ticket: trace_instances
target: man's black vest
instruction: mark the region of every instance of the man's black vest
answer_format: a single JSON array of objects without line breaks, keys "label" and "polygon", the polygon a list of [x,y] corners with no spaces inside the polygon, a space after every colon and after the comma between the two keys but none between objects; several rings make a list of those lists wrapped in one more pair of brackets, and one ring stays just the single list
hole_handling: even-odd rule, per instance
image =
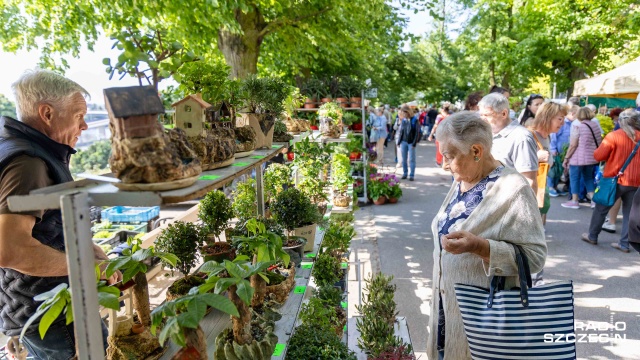
[{"label": "man's black vest", "polygon": [[[14,159],[18,156],[23,155],[40,158],[46,163],[48,170],[48,176],[57,184],[73,181],[69,168],[70,157],[75,151],[71,147],[56,142],[47,136],[23,123],[8,117],[1,117],[0,122],[0,172]],[[6,335],[11,336],[19,335],[23,326],[31,315],[35,313],[39,304],[34,301],[32,297],[50,290],[61,283],[68,283],[68,277],[37,277],[26,275],[12,269],[0,268],[0,328]],[[40,242],[57,250],[64,251],[65,247],[63,234],[61,210],[46,210],[41,221],[35,224],[31,235]],[[39,322],[35,321],[31,326],[28,332],[36,331]]]}]

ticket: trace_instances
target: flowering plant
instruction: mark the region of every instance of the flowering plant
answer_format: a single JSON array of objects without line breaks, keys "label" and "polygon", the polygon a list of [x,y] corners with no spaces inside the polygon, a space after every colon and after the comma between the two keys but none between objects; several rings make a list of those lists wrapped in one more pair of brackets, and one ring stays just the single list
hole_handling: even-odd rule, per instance
[{"label": "flowering plant", "polygon": [[398,198],[402,197],[403,194],[402,189],[401,189],[399,184],[397,184],[392,186],[391,185],[390,190],[388,196],[390,198],[394,198],[398,199]]},{"label": "flowering plant", "polygon": [[370,182],[367,186],[368,195],[372,200],[376,201],[382,196],[390,197],[393,187],[399,187],[399,182],[394,174],[370,174]]}]

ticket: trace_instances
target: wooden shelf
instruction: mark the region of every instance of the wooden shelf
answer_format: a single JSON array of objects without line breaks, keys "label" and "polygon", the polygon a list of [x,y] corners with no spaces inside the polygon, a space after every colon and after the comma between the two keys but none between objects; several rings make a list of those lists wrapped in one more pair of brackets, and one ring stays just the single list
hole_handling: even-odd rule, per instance
[{"label": "wooden shelf", "polygon": [[[312,112],[317,111],[320,109],[318,108],[313,108],[309,109],[303,108],[298,108],[300,109],[296,109],[296,111],[305,112]],[[364,110],[360,107],[354,108],[350,107],[346,108],[342,107],[341,109],[344,111],[362,111]]]},{"label": "wooden shelf", "polygon": [[202,197],[212,190],[222,187],[240,176],[251,173],[255,167],[263,164],[278,155],[285,146],[278,144],[269,149],[256,150],[251,156],[235,160],[231,166],[204,172],[200,175],[201,179],[191,186],[181,189],[157,192],[147,191],[124,191],[120,190],[112,184],[93,180],[83,180],[71,182],[32,191],[30,195],[9,197],[9,206],[12,211],[27,211],[45,209],[55,209],[60,208],[60,198],[64,195],[80,192],[86,192],[92,200],[92,205],[99,206],[155,206],[159,205],[177,203]]}]

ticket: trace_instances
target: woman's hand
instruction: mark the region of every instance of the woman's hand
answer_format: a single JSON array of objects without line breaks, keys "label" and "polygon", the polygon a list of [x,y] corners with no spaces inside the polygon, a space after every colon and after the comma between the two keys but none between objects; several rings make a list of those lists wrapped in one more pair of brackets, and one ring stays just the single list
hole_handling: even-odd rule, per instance
[{"label": "woman's hand", "polygon": [[545,163],[549,161],[549,152],[546,150],[538,150],[537,153],[537,155],[539,162],[545,162]]},{"label": "woman's hand", "polygon": [[433,139],[432,135],[429,135],[427,139],[430,143]]},{"label": "woman's hand", "polygon": [[565,159],[562,164],[564,169],[569,169],[569,165],[570,159],[566,158]]},{"label": "woman's hand", "polygon": [[486,261],[489,261],[490,254],[490,250],[488,241],[467,231],[457,231],[441,237],[442,248],[448,252],[454,254],[473,253],[481,257]]}]

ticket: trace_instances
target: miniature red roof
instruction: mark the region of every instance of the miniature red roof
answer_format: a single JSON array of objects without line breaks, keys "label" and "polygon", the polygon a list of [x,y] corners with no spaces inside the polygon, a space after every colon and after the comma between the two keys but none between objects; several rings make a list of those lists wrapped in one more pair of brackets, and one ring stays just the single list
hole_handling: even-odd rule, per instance
[{"label": "miniature red roof", "polygon": [[193,95],[194,94],[190,95],[189,95],[181,100],[177,101],[176,103],[172,104],[172,107],[175,107],[181,103],[189,99],[193,99],[194,100],[204,109],[211,107],[211,105],[203,100],[200,96],[199,94]]}]

